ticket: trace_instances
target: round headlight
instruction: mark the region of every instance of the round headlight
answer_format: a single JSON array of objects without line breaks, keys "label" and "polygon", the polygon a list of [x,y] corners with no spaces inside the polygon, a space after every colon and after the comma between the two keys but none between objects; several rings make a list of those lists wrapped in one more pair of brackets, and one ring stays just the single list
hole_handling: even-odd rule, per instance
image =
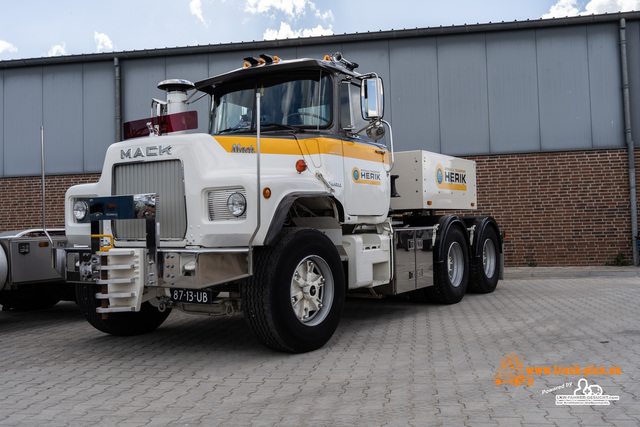
[{"label": "round headlight", "polygon": [[85,201],[79,200],[74,203],[73,208],[73,214],[76,220],[76,221],[80,221],[84,220],[87,216],[88,212],[88,205]]},{"label": "round headlight", "polygon": [[230,195],[227,200],[227,207],[230,214],[236,217],[241,216],[245,212],[246,206],[246,200],[244,196],[240,193],[237,192]]}]

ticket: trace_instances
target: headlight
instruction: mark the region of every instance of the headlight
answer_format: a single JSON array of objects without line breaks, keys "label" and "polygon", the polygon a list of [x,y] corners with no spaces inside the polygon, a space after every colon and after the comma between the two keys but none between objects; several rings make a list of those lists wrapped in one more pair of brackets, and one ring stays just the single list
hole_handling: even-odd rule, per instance
[{"label": "headlight", "polygon": [[246,199],[241,193],[235,192],[228,197],[227,202],[227,208],[230,214],[236,217],[241,216],[245,212],[246,206]]},{"label": "headlight", "polygon": [[79,200],[78,200],[74,203],[73,208],[73,214],[77,222],[83,221],[87,216],[89,209],[88,210],[88,205],[85,201]]}]

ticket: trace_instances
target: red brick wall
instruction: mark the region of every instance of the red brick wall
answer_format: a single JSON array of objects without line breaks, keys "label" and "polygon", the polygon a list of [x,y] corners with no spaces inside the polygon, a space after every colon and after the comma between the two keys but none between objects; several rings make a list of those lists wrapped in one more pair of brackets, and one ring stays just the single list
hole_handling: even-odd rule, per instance
[{"label": "red brick wall", "polygon": [[[506,234],[505,247],[505,266],[564,266],[587,265],[600,266],[612,261],[621,251],[630,263],[632,259],[627,150],[610,150],[483,156],[470,157],[478,162],[478,214],[493,215]],[[0,178],[0,231],[41,227],[41,177]],[[47,177],[47,226],[52,227],[64,226],[63,202],[66,189],[71,185],[97,181],[99,175],[64,175]],[[640,167],[640,151],[636,151],[636,168]]]},{"label": "red brick wall", "polygon": [[[505,245],[505,266],[576,266],[585,265],[600,266],[613,261],[619,253],[623,253],[627,262],[632,263],[632,249],[627,150],[613,150],[583,151],[470,157],[477,161],[478,179],[478,206],[481,213],[494,216],[506,234]],[[636,150],[636,168],[640,167],[639,157],[640,151]]]},{"label": "red brick wall", "polygon": [[[0,232],[5,231],[42,227],[42,182],[40,176],[32,177],[0,178]],[[60,175],[46,177],[45,197],[47,228],[64,227],[64,200],[65,192],[70,186],[83,183],[96,182],[100,175]]]}]

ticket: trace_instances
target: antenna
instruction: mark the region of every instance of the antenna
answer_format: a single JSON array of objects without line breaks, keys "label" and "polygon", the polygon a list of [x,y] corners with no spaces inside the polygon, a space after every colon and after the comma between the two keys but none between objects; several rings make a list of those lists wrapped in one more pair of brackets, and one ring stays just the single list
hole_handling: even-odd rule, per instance
[{"label": "antenna", "polygon": [[52,247],[53,247],[53,241],[46,229],[46,220],[45,197],[45,165],[44,142],[44,127],[42,124],[40,128],[41,134],[41,151],[42,187],[42,226],[44,234],[46,235]]}]

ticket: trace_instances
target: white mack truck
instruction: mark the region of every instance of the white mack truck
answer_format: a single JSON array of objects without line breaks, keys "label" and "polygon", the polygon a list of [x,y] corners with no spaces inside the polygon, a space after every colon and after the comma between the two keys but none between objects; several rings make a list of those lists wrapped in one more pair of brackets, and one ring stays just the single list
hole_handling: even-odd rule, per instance
[{"label": "white mack truck", "polygon": [[[245,67],[194,83],[175,79],[163,81],[157,86],[167,92],[166,101],[152,100],[152,118],[125,124],[125,140],[109,147],[98,183],[73,186],[67,191],[65,205],[67,248],[56,250],[56,267],[67,282],[75,282],[77,302],[89,322],[100,331],[118,336],[146,333],[160,326],[174,308],[190,314],[229,315],[242,311],[259,341],[279,351],[304,352],[323,347],[337,328],[347,292],[378,296],[404,294],[418,301],[458,303],[467,290],[486,294],[495,290],[502,268],[502,240],[494,218],[435,215],[435,211],[476,209],[475,162],[422,151],[394,152],[390,126],[383,118],[383,85],[376,73],[358,74],[356,65],[337,53],[322,60],[308,59],[284,60],[266,55],[245,59]],[[198,126],[195,112],[187,111],[192,88],[210,97],[209,133],[187,133]]]}]

